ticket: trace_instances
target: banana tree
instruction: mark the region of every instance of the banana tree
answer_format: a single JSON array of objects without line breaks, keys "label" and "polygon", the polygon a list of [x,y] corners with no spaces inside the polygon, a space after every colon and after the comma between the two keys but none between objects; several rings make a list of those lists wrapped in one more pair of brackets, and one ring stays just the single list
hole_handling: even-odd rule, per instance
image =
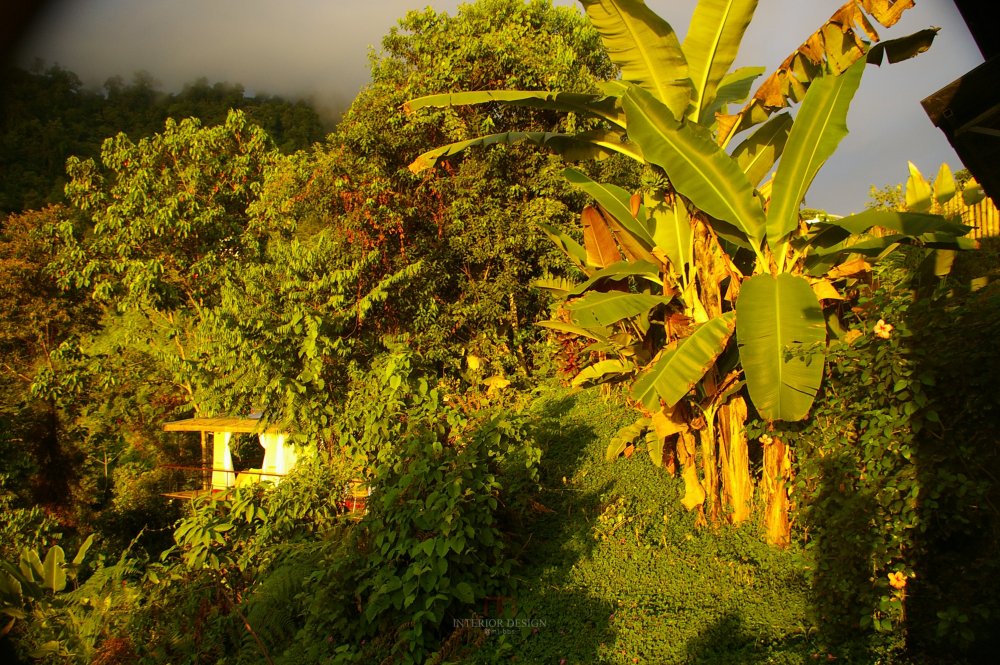
[{"label": "banana tree", "polygon": [[[807,262],[819,252],[831,268],[852,255],[847,239],[875,225],[896,225],[903,230],[901,241],[919,241],[907,228],[921,225],[905,212],[832,221],[820,231],[803,226],[798,209],[814,176],[846,133],[846,114],[866,63],[900,60],[926,49],[935,35],[933,29],[880,44],[871,20],[890,27],[911,3],[907,0],[850,0],[815,32],[746,100],[762,68],[732,68],[740,42],[757,6],[756,0],[699,0],[683,44],[670,25],[639,0],[580,0],[622,77],[591,94],[538,91],[483,91],[435,95],[411,101],[408,109],[498,102],[589,115],[602,121],[600,128],[572,134],[531,132],[490,135],[441,147],[419,156],[410,167],[416,174],[468,148],[524,140],[551,149],[572,160],[599,159],[617,152],[641,163],[646,174],[639,193],[595,181],[579,169],[566,168],[565,177],[595,201],[582,212],[583,245],[555,228],[544,228],[588,278],[580,284],[542,283],[565,298],[564,316],[543,326],[589,339],[595,361],[576,376],[575,384],[627,379],[642,416],[610,442],[609,458],[642,439],[656,464],[680,465],[685,484],[684,504],[716,521],[726,505],[732,522],[747,518],[753,493],[747,460],[744,392],[758,413],[767,420],[799,420],[807,416],[823,376],[826,328],[820,295],[833,284],[806,273]],[[785,453],[776,457],[767,486],[782,494]],[[921,233],[939,233],[938,243],[954,242],[954,234],[924,218]],[[701,445],[702,474],[695,471],[695,438]],[[795,118],[780,109],[801,101]],[[778,543],[788,536],[776,529],[769,539]],[[737,113],[727,114],[728,106],[747,102]],[[729,143],[752,129],[733,149]]]}]

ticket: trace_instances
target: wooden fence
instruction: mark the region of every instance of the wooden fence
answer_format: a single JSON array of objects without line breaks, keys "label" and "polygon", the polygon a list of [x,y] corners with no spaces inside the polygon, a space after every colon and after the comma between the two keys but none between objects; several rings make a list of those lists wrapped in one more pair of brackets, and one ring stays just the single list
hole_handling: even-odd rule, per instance
[{"label": "wooden fence", "polygon": [[963,224],[973,227],[973,231],[969,232],[969,236],[979,239],[1000,236],[1000,213],[990,198],[986,197],[977,204],[969,206],[964,203],[960,194],[944,205],[941,211],[945,216],[959,214]]}]

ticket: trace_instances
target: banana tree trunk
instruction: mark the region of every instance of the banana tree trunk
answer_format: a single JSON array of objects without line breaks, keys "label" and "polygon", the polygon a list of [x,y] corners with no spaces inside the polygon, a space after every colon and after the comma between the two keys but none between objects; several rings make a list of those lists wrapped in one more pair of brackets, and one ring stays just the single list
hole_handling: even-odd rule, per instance
[{"label": "banana tree trunk", "polygon": [[704,504],[706,497],[706,493],[698,476],[695,451],[695,437],[689,430],[678,433],[677,450],[677,456],[682,468],[681,474],[685,484],[685,494],[681,501],[682,505],[688,510],[698,509],[699,515],[696,522],[700,525],[705,523],[704,510]]},{"label": "banana tree trunk", "polygon": [[765,436],[763,442],[763,486],[766,509],[765,518],[766,539],[769,544],[784,547],[790,543],[790,528],[788,512],[789,506],[787,484],[791,478],[791,452],[789,447],[779,439]]},{"label": "banana tree trunk", "polygon": [[749,518],[752,509],[753,481],[750,473],[749,462],[748,445],[745,433],[745,423],[747,416],[747,407],[743,397],[737,396],[719,408],[718,416],[720,468],[724,501],[731,509],[730,520],[733,524],[739,524]]},{"label": "banana tree trunk", "polygon": [[707,520],[714,525],[719,523],[719,484],[718,465],[716,451],[717,441],[714,417],[706,421],[705,428],[699,432],[704,490],[706,495],[705,505]]}]

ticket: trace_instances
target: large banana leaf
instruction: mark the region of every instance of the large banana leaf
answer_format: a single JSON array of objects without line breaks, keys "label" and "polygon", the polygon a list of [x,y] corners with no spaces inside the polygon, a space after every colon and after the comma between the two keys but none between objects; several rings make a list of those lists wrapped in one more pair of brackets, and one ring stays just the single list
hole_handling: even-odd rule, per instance
[{"label": "large banana leaf", "polygon": [[678,403],[705,374],[723,351],[734,330],[735,318],[733,311],[706,322],[690,336],[680,341],[676,347],[663,353],[657,362],[637,378],[632,387],[632,396],[652,411],[658,410],[661,398],[669,409]]},{"label": "large banana leaf", "polygon": [[733,153],[733,157],[746,174],[751,184],[755,186],[762,181],[777,161],[784,149],[793,122],[790,114],[782,113],[774,116],[759,128],[738,146]]},{"label": "large banana leaf", "polygon": [[555,244],[559,246],[570,260],[578,267],[586,273],[590,272],[587,265],[587,251],[577,241],[565,233],[555,227],[544,222],[539,221],[537,224]]},{"label": "large banana leaf", "polygon": [[973,238],[960,237],[949,233],[930,232],[914,236],[903,234],[893,234],[875,237],[867,237],[859,240],[853,236],[842,242],[826,248],[811,249],[804,262],[804,273],[810,276],[820,277],[828,274],[833,266],[838,265],[849,255],[859,255],[869,257],[880,257],[889,249],[899,244],[917,244],[925,248],[951,250],[970,250],[978,248],[978,242]]},{"label": "large banana leaf", "polygon": [[702,113],[708,109],[715,97],[719,83],[727,74],[735,59],[745,31],[753,16],[758,0],[700,0],[695,9],[682,47],[693,88],[688,116],[691,120],[705,124],[706,116]]},{"label": "large banana leaf", "polygon": [[581,370],[571,381],[572,386],[577,387],[589,383],[598,383],[616,379],[620,380],[623,375],[630,374],[634,369],[633,363],[627,363],[619,359],[609,359],[607,360],[599,361]]},{"label": "large banana leaf", "polygon": [[613,291],[615,292],[591,292],[567,305],[574,323],[585,327],[598,326],[603,327],[624,319],[646,313],[656,306],[671,302],[671,297]]},{"label": "large banana leaf", "polygon": [[774,178],[771,201],[767,215],[767,238],[772,251],[778,258],[778,266],[781,271],[787,246],[785,238],[799,226],[799,208],[812,181],[820,168],[833,153],[842,139],[848,132],[846,119],[851,101],[859,85],[865,62],[860,60],[840,76],[825,76],[811,85],[803,101],[790,132]]},{"label": "large banana leaf", "polygon": [[605,130],[594,131],[572,134],[552,132],[509,132],[487,135],[453,143],[428,151],[418,156],[408,167],[411,172],[418,173],[434,166],[439,159],[458,154],[472,147],[486,147],[499,144],[509,144],[525,141],[551,149],[571,161],[605,158],[617,152],[641,162],[642,156],[636,150],[635,146],[622,141],[618,133]]},{"label": "large banana leaf", "polygon": [[621,281],[631,277],[638,277],[646,280],[662,288],[663,284],[657,265],[647,261],[630,261],[626,260],[616,263],[594,273],[588,280],[569,291],[568,295],[580,295],[590,290],[599,283],[607,281]]},{"label": "large banana leaf", "polygon": [[655,223],[654,238],[656,248],[662,251],[670,263],[674,271],[681,279],[684,286],[688,283],[688,265],[692,263],[693,245],[693,236],[690,219],[681,197],[674,197],[672,203],[654,194],[647,194],[646,207]]},{"label": "large banana leaf", "polygon": [[817,223],[818,232],[811,237],[808,244],[812,247],[823,248],[832,247],[850,237],[863,234],[877,226],[910,236],[919,236],[930,233],[941,233],[962,236],[968,233],[972,228],[936,214],[885,210],[869,210],[838,219],[832,219]]},{"label": "large banana leaf", "polygon": [[610,334],[608,329],[601,327],[587,327],[579,326],[559,321],[539,321],[536,325],[565,333],[572,334],[592,339],[598,342],[607,342]]},{"label": "large banana leaf", "polygon": [[652,11],[640,0],[581,0],[590,21],[599,34],[611,60],[621,68],[623,80],[634,83],[646,90],[670,109],[675,118],[682,118],[688,105],[691,88],[687,64],[676,33],[668,23]]},{"label": "large banana leaf", "polygon": [[916,56],[928,50],[940,28],[934,27],[922,30],[907,36],[881,42],[872,47],[866,57],[868,63],[880,66],[885,58],[891,64],[899,62]]},{"label": "large banana leaf", "polygon": [[520,106],[557,111],[590,114],[604,119],[624,129],[624,118],[616,96],[566,92],[486,90],[480,91],[436,94],[420,97],[404,104],[404,110],[408,113],[427,107],[440,107],[481,104],[495,102],[513,106]]},{"label": "large banana leaf", "polygon": [[769,274],[758,274],[743,282],[736,306],[736,333],[750,398],[761,416],[769,420],[795,421],[804,418],[810,409],[821,382],[825,357],[826,327],[821,307],[808,281],[802,277],[782,272],[776,277]]},{"label": "large banana leaf", "polygon": [[632,86],[622,99],[628,121],[629,137],[640,145],[646,160],[664,169],[675,189],[708,215],[732,224],[746,235],[756,248],[762,238],[765,224],[764,212],[751,184],[736,162],[717,145],[705,129],[697,125],[676,122],[664,106],[643,89]]},{"label": "large banana leaf", "polygon": [[716,121],[716,113],[723,113],[728,104],[743,104],[749,95],[754,82],[758,78],[766,71],[764,67],[741,67],[727,74],[719,83],[716,91],[714,100],[705,106],[698,121],[703,126],[713,126]]}]

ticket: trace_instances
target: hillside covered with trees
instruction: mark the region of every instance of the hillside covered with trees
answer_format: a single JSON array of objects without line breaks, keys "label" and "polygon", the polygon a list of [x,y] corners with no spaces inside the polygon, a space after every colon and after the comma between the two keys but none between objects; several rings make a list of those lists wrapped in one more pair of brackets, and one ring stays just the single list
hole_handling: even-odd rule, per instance
[{"label": "hillside covered with trees", "polygon": [[[89,92],[63,68],[9,72],[0,106],[0,509],[0,659],[29,663],[800,663],[979,663],[996,651],[1000,526],[994,341],[1000,332],[997,248],[942,212],[949,201],[983,196],[975,182],[943,166],[931,182],[919,174],[857,215],[836,219],[801,208],[813,178],[845,134],[847,111],[866,67],[918,56],[934,39],[933,29],[897,37],[892,28],[909,2],[850,0],[775,69],[731,66],[756,2],[700,0],[684,40],[639,0],[582,0],[585,14],[541,0],[479,0],[450,15],[429,9],[408,13],[384,39],[366,86],[334,128],[325,128],[309,106],[202,80],[166,95],[145,75]],[[295,468],[269,477],[263,437],[286,432]],[[221,417],[240,423],[230,438],[208,438],[165,424]]]}]

